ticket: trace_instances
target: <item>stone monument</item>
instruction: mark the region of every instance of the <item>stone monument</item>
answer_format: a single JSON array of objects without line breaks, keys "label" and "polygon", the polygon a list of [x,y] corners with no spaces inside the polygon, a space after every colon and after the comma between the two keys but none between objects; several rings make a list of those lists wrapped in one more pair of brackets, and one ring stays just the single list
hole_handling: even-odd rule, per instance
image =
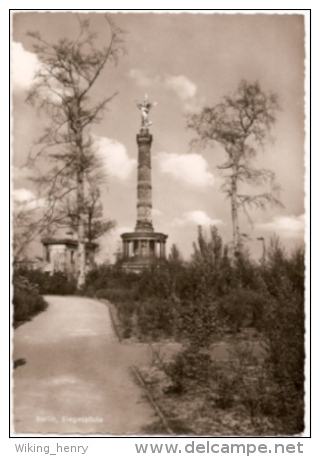
[{"label": "stone monument", "polygon": [[141,271],[164,263],[166,258],[165,247],[167,235],[160,233],[154,231],[152,220],[152,195],[151,172],[151,151],[152,137],[148,129],[152,124],[149,118],[149,114],[150,110],[156,103],[149,103],[147,95],[142,103],[136,103],[141,112],[141,126],[140,131],[137,135],[138,155],[137,197],[137,220],[134,232],[126,233],[121,235],[123,242],[123,268],[132,271]]}]

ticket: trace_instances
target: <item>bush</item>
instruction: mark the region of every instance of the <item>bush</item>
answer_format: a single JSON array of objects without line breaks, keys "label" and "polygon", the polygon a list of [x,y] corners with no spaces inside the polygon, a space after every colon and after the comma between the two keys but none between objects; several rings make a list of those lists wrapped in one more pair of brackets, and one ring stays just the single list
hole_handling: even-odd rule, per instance
[{"label": "bush", "polygon": [[139,275],[132,273],[128,273],[117,268],[112,267],[109,265],[100,265],[89,271],[86,276],[86,282],[84,291],[86,291],[88,288],[98,290],[113,288],[129,289],[131,290],[139,280]]},{"label": "bush", "polygon": [[16,271],[16,274],[27,279],[31,283],[37,286],[38,290],[40,294],[61,295],[73,295],[77,290],[76,279],[72,277],[61,271],[57,271],[50,274],[41,270],[37,269],[33,270],[27,269],[20,269]]},{"label": "bush", "polygon": [[119,288],[106,288],[97,290],[94,296],[100,299],[102,298],[110,301],[117,312],[117,316],[120,326],[119,330],[122,338],[130,338],[133,334],[134,329],[133,316],[135,312],[137,304],[134,301],[131,290],[123,289]]},{"label": "bush", "polygon": [[244,327],[252,326],[260,328],[261,324],[261,321],[263,317],[265,299],[263,295],[254,290],[239,288],[232,290],[229,293],[218,299],[219,315],[222,319],[224,319],[230,330],[235,333],[239,332]]},{"label": "bush", "polygon": [[178,329],[179,335],[182,339],[187,341],[190,346],[192,351],[197,351],[201,349],[206,349],[221,337],[221,330],[222,328],[221,321],[218,316],[218,311],[217,304],[211,299],[209,293],[208,296],[201,296],[192,302],[188,300],[181,302],[177,308],[177,313]]},{"label": "bush", "polygon": [[15,275],[13,283],[14,287],[13,301],[14,315],[13,325],[16,327],[29,320],[40,312],[45,310],[48,306],[44,299],[38,292],[36,287],[30,283],[23,277]]},{"label": "bush", "polygon": [[278,295],[277,299],[271,296],[269,298],[265,315],[263,332],[266,340],[266,367],[272,378],[275,385],[274,389],[277,393],[279,408],[279,414],[283,419],[283,426],[286,433],[299,433],[303,431],[304,425],[304,363],[305,357],[304,338],[305,334],[304,323],[304,301],[299,293],[294,294],[290,285],[287,281],[283,281],[278,287]]},{"label": "bush", "polygon": [[58,295],[73,295],[77,290],[77,284],[76,279],[72,277],[68,277],[64,272],[58,271],[46,276],[47,277],[41,289],[41,293],[45,294]]},{"label": "bush", "polygon": [[142,338],[150,337],[157,340],[160,336],[168,337],[172,336],[174,329],[174,320],[173,303],[168,299],[156,297],[152,298],[148,298],[141,302],[137,308],[137,329]]},{"label": "bush", "polygon": [[173,393],[180,394],[186,391],[190,386],[190,382],[194,381],[199,384],[205,385],[208,383],[212,366],[212,362],[209,354],[204,352],[192,350],[189,346],[174,356],[172,361],[165,366],[165,372],[170,378],[172,383],[166,391],[166,393]]},{"label": "bush", "polygon": [[124,288],[116,287],[111,287],[109,288],[105,288],[97,290],[95,294],[97,298],[104,298],[108,300],[109,300],[115,304],[118,304],[124,301],[133,301],[133,295],[132,291],[129,290]]},{"label": "bush", "polygon": [[227,409],[233,406],[235,398],[234,394],[237,383],[238,382],[234,374],[235,373],[229,374],[223,371],[221,369],[217,375],[216,374],[215,404],[218,408]]}]

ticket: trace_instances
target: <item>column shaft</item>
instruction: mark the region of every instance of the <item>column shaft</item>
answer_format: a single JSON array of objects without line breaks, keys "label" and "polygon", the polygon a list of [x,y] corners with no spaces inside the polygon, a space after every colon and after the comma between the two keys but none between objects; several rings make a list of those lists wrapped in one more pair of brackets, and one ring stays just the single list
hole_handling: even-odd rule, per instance
[{"label": "column shaft", "polygon": [[152,140],[152,136],[149,134],[148,129],[141,129],[140,133],[137,135],[138,153],[138,174],[137,197],[137,222],[135,231],[145,232],[146,231],[153,231],[152,222],[152,216],[151,211],[152,207],[151,162],[151,155],[150,151]]}]

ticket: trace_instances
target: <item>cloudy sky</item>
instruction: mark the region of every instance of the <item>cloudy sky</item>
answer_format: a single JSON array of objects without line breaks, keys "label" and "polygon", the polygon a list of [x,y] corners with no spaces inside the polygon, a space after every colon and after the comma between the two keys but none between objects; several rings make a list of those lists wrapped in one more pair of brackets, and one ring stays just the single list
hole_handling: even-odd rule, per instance
[{"label": "cloudy sky", "polygon": [[[107,66],[97,81],[92,94],[93,98],[103,98],[118,91],[102,121],[92,129],[108,178],[102,194],[105,215],[117,221],[117,230],[103,240],[102,260],[113,257],[122,232],[133,230],[136,222],[136,179],[137,151],[136,138],[140,125],[140,114],[134,101],[142,101],[145,93],[157,104],[151,112],[153,142],[152,147],[153,220],[155,230],[168,234],[168,251],[172,243],[176,243],[187,260],[192,252],[192,244],[197,236],[197,226],[216,225],[225,242],[231,242],[231,206],[220,189],[223,179],[216,167],[224,161],[224,152],[218,145],[201,151],[194,151],[189,148],[194,132],[186,130],[186,115],[206,105],[212,106],[221,101],[222,97],[233,93],[241,79],[260,82],[262,89],[278,93],[281,107],[272,135],[274,140],[258,154],[255,166],[269,168],[275,172],[282,189],[281,198],[284,207],[251,212],[252,224],[243,213],[240,217],[241,230],[249,235],[248,245],[255,259],[261,255],[262,244],[255,238],[263,236],[267,242],[275,232],[288,250],[302,242],[304,231],[304,16],[296,14],[254,14],[118,13],[113,15],[116,22],[125,31],[126,53],[116,66]],[[28,179],[30,172],[23,167],[32,143],[42,130],[44,118],[38,118],[34,109],[25,104],[26,91],[30,86],[38,63],[32,47],[34,41],[26,35],[28,31],[39,31],[47,41],[54,42],[63,37],[75,37],[78,23],[75,13],[14,13],[13,20],[12,53],[13,133],[14,201],[38,209],[45,202]],[[102,14],[91,12],[88,16],[93,30],[99,33],[96,46],[101,46],[108,38],[108,30]],[[41,254],[40,244],[35,243],[33,254]]]}]

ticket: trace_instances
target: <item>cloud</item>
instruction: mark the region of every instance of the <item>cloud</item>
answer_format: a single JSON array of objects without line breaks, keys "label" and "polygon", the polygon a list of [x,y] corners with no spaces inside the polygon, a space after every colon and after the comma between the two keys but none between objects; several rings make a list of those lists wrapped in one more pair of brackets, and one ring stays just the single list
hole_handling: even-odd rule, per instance
[{"label": "cloud", "polygon": [[204,105],[205,101],[204,97],[199,97],[197,94],[197,86],[190,80],[186,76],[182,75],[178,76],[171,76],[167,75],[165,78],[165,87],[175,92],[178,97],[181,101],[185,110],[192,112],[200,110],[203,105]]},{"label": "cloud", "polygon": [[175,179],[196,187],[201,187],[212,186],[214,183],[214,179],[213,174],[208,171],[208,165],[205,159],[199,154],[194,153],[184,154],[162,152],[158,154],[157,158],[159,162],[161,171],[170,175]]},{"label": "cloud", "polygon": [[20,189],[15,189],[12,193],[12,197],[15,204],[19,208],[28,211],[40,209],[46,206],[47,202],[46,198],[36,198],[33,192],[27,189],[23,188],[18,188]]},{"label": "cloud", "polygon": [[144,71],[136,69],[131,69],[129,72],[129,77],[134,80],[135,83],[139,86],[146,87],[151,86],[155,84],[160,82],[160,80],[159,76],[156,76],[152,77],[146,74]]},{"label": "cloud", "polygon": [[102,161],[106,171],[109,176],[115,177],[121,180],[127,179],[132,171],[136,168],[136,159],[129,158],[127,151],[124,145],[119,142],[115,140],[103,137],[99,137],[95,136],[98,148],[97,152],[99,157]]},{"label": "cloud", "polygon": [[21,189],[15,189],[12,194],[14,202],[21,203],[35,199],[35,196],[33,192],[29,190],[24,188],[19,188]]},{"label": "cloud", "polygon": [[12,79],[13,87],[17,89],[28,89],[33,82],[35,72],[39,69],[40,65],[37,57],[34,53],[27,51],[23,48],[22,44],[18,42],[12,42]]},{"label": "cloud", "polygon": [[[13,88],[17,90],[28,90],[35,81],[35,74],[41,69],[41,73],[50,76],[49,74],[42,65],[35,54],[24,49],[22,44],[18,42],[12,42],[12,78]],[[48,79],[49,85],[48,87],[43,86],[41,92],[42,98],[57,104],[62,103],[61,96],[65,97],[72,94],[72,90],[63,86],[52,76]],[[59,72],[59,70],[57,69],[53,71]]]},{"label": "cloud", "polygon": [[32,174],[31,170],[25,167],[18,167],[14,166],[12,169],[13,173],[13,178],[16,180],[24,179],[28,179],[31,175]]},{"label": "cloud", "polygon": [[205,226],[220,225],[224,222],[218,219],[212,219],[203,211],[198,210],[194,210],[194,211],[185,212],[183,216],[183,218],[176,218],[172,221],[172,225],[176,227],[181,227],[187,225],[198,225]]},{"label": "cloud", "polygon": [[167,75],[165,78],[165,86],[170,89],[174,91],[179,98],[183,101],[185,101],[195,96],[197,91],[197,86],[192,82],[184,75],[176,76],[171,76]]},{"label": "cloud", "polygon": [[256,228],[263,230],[279,233],[283,236],[289,238],[294,238],[303,236],[305,227],[305,216],[302,214],[298,216],[280,216],[274,217],[272,221],[264,223],[256,224]]},{"label": "cloud", "polygon": [[182,103],[183,108],[187,111],[199,111],[205,102],[204,97],[197,96],[197,85],[194,83],[184,75],[174,76],[170,75],[160,76],[158,75],[152,76],[144,71],[137,69],[131,69],[129,72],[129,76],[138,86],[145,87],[151,87],[156,84],[161,87],[173,91]]},{"label": "cloud", "polygon": [[152,208],[152,216],[158,216],[162,214],[163,213],[159,210],[155,208]]}]

